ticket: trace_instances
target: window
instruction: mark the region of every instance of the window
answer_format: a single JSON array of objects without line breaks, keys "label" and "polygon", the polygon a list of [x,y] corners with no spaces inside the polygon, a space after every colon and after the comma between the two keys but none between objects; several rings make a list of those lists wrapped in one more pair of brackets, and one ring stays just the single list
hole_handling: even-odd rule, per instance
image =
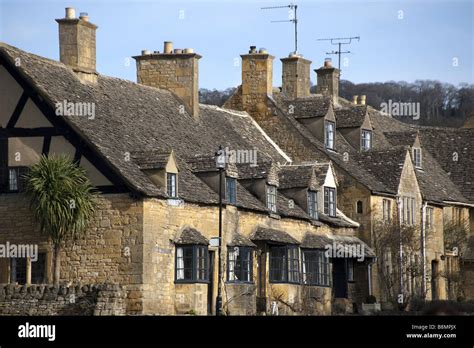
[{"label": "window", "polygon": [[46,254],[44,253],[39,253],[36,261],[32,261],[31,264],[31,283],[34,284],[41,284],[46,283]]},{"label": "window", "polygon": [[367,130],[362,130],[361,139],[361,149],[364,151],[371,149],[372,139],[372,132]]},{"label": "window", "polygon": [[253,274],[253,250],[248,247],[228,247],[227,274],[227,278],[228,282],[253,282],[252,272]]},{"label": "window", "polygon": [[356,213],[359,214],[363,214],[363,205],[362,201],[357,201],[356,206]]},{"label": "window", "polygon": [[350,281],[354,281],[354,260],[352,259],[346,259],[347,265],[347,280]]},{"label": "window", "polygon": [[176,282],[206,282],[209,278],[209,254],[207,246],[191,245],[179,246],[176,249]]},{"label": "window", "polygon": [[415,205],[415,200],[414,198],[406,197],[402,197],[401,205],[401,211],[402,223],[409,225],[413,225],[415,222],[415,213],[416,209]]},{"label": "window", "polygon": [[24,190],[25,186],[25,181],[23,177],[27,172],[28,167],[11,167],[9,168],[8,169],[8,190],[11,192],[20,192]]},{"label": "window", "polygon": [[168,196],[172,198],[176,198],[177,196],[177,174],[173,173],[167,173],[167,192]]},{"label": "window", "polygon": [[311,218],[316,219],[318,218],[317,207],[317,193],[314,191],[308,191],[308,213]]},{"label": "window", "polygon": [[232,204],[236,204],[237,186],[236,179],[234,178],[226,177],[226,197],[229,203]]},{"label": "window", "polygon": [[425,215],[426,221],[426,227],[427,229],[431,229],[433,226],[433,215],[434,209],[431,207],[427,207],[426,210],[426,217]]},{"label": "window", "polygon": [[272,212],[276,212],[277,210],[276,200],[277,190],[276,186],[268,185],[266,186],[266,190],[267,208]]},{"label": "window", "polygon": [[302,265],[303,283],[310,285],[326,286],[330,286],[330,265],[329,260],[326,256],[324,250],[302,250],[302,258],[303,260]]},{"label": "window", "polygon": [[325,126],[325,145],[327,149],[334,149],[334,143],[335,127],[335,123],[330,121],[326,121]]},{"label": "window", "polygon": [[272,246],[270,249],[270,268],[269,281],[275,283],[300,283],[299,252],[299,247],[291,245],[289,246]]},{"label": "window", "polygon": [[415,167],[420,168],[422,167],[422,155],[421,148],[413,148],[413,160]]},{"label": "window", "polygon": [[325,187],[324,188],[324,213],[332,217],[336,217],[336,193],[335,188]]},{"label": "window", "polygon": [[387,199],[383,199],[382,203],[383,205],[383,221],[390,222],[391,222],[392,218],[391,205],[391,200]]},{"label": "window", "polygon": [[27,265],[27,259],[26,257],[24,258],[12,258],[11,260],[10,267],[11,265],[10,272],[10,278],[12,283],[25,284],[27,283],[26,273]]}]

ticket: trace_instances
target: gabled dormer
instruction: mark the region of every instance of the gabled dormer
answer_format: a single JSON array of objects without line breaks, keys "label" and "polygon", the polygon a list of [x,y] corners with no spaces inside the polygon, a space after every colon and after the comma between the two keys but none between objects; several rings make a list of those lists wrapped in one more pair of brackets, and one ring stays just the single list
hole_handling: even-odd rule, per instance
[{"label": "gabled dormer", "polygon": [[262,162],[256,166],[242,165],[238,165],[238,172],[240,180],[244,187],[262,202],[268,210],[270,214],[278,214],[278,203],[279,175],[280,167],[277,163],[271,162]]},{"label": "gabled dormer", "polygon": [[345,107],[336,110],[337,129],[349,143],[352,147],[358,151],[367,151],[373,148],[373,129],[368,112],[367,106],[363,105],[357,105],[355,106]]},{"label": "gabled dormer", "polygon": [[169,198],[179,198],[179,189],[178,180],[179,170],[177,160],[172,150],[152,150],[150,151],[141,151],[132,153],[132,159],[154,184],[163,190]]},{"label": "gabled dormer", "polygon": [[320,183],[321,183],[320,190],[318,190],[318,201],[323,202],[319,206],[319,211],[325,215],[332,217],[337,217],[337,179],[332,163],[326,163],[324,164],[319,164],[315,167],[315,171]]},{"label": "gabled dormer", "polygon": [[[192,158],[188,158],[186,161],[191,167],[192,172],[209,186],[214,192],[219,193],[219,170],[216,165],[216,157],[208,155],[198,155]],[[237,194],[238,190],[238,170],[234,160],[223,158],[224,162],[225,168],[222,174],[222,190],[224,203],[234,205],[238,203],[238,198]]]},{"label": "gabled dormer", "polygon": [[318,208],[319,204],[318,199],[318,191],[322,188],[314,169],[316,163],[307,163],[309,164],[293,165],[288,165],[282,166],[279,175],[279,181],[280,185],[279,189],[286,197],[290,198],[308,214],[313,219],[318,220]]}]

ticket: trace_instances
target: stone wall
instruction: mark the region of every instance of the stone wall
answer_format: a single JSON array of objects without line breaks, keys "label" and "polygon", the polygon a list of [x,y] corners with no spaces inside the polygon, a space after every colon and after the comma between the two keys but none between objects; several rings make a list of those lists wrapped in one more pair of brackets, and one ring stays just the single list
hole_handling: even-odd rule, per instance
[{"label": "stone wall", "polygon": [[0,284],[0,315],[57,315],[86,316],[94,315],[98,316],[107,315],[125,315],[126,309],[126,293],[120,285],[105,284],[85,286],[78,285],[74,286],[63,286],[35,285],[25,286],[9,284]]}]

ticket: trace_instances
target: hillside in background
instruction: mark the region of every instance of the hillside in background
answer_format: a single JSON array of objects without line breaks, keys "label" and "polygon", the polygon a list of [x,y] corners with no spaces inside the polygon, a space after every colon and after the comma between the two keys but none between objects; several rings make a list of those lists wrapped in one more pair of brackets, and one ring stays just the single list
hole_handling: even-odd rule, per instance
[{"label": "hillside in background", "polygon": [[[450,127],[457,127],[474,128],[474,84],[462,84],[457,87],[451,84],[428,80],[418,80],[413,83],[391,81],[382,83],[367,83],[355,84],[346,80],[340,80],[340,96],[350,101],[354,95],[366,95],[366,103],[379,110],[382,103],[394,102],[409,103],[419,103],[420,109],[420,117],[418,121],[408,117],[399,117],[401,121],[423,125]],[[221,106],[231,96],[236,88],[228,88],[223,91],[215,90],[199,89],[200,103]],[[315,86],[311,86],[311,92],[315,94]]]}]

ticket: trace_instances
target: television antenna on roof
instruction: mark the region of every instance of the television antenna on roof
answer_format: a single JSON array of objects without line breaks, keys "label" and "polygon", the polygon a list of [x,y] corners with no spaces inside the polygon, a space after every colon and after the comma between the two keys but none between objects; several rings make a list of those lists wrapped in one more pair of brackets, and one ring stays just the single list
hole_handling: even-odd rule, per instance
[{"label": "television antenna on roof", "polygon": [[298,5],[291,3],[289,5],[277,6],[263,7],[260,9],[264,10],[277,9],[284,8],[288,8],[290,9],[289,14],[289,19],[287,20],[277,20],[271,21],[271,23],[286,22],[290,22],[294,24],[294,46],[295,48],[294,53],[297,53],[297,48],[298,42],[297,37],[298,33],[297,26],[298,22],[297,15],[297,11]]},{"label": "television antenna on roof", "polygon": [[352,40],[358,39],[356,40],[360,41],[360,37],[358,36],[356,37],[336,38],[328,38],[318,39],[318,41],[331,41],[332,46],[333,45],[338,45],[338,50],[329,52],[326,52],[326,54],[334,54],[338,55],[338,68],[340,71],[341,54],[344,54],[351,53],[351,51],[342,51],[341,49],[341,45],[347,45],[351,44]]}]

